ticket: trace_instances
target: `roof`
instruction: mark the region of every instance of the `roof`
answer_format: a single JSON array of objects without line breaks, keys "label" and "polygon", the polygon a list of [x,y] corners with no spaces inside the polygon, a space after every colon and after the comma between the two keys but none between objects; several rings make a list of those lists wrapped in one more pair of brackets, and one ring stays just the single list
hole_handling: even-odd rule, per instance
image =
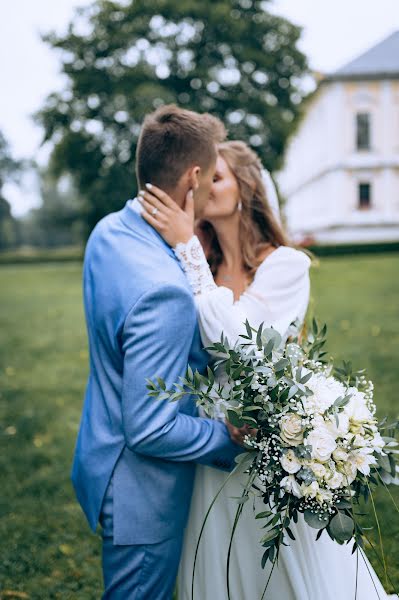
[{"label": "roof", "polygon": [[326,76],[325,80],[329,81],[346,80],[380,79],[399,78],[399,31],[396,31],[379,43],[355,59],[351,61],[333,73]]}]

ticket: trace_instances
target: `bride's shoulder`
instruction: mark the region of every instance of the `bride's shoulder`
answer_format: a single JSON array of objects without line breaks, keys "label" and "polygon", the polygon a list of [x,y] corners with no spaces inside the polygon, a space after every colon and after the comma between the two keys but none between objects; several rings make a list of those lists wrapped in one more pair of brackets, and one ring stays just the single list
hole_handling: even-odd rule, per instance
[{"label": "bride's shoulder", "polygon": [[289,246],[283,246],[283,245],[276,248],[270,249],[264,257],[257,270],[257,278],[262,277],[263,273],[266,277],[269,271],[273,271],[274,276],[286,277],[290,274],[295,275],[306,274],[311,264],[311,261],[307,254],[302,251]]},{"label": "bride's shoulder", "polygon": [[260,267],[266,265],[273,263],[291,263],[294,265],[302,264],[307,265],[311,264],[311,260],[307,254],[301,250],[296,249],[292,247],[282,245],[276,248],[269,248],[260,256],[261,260]]}]

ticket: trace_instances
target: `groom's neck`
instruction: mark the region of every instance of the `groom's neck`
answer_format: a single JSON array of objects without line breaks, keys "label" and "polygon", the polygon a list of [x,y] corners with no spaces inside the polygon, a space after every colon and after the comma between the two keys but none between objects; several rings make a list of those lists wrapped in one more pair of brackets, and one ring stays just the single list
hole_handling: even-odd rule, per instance
[{"label": "groom's neck", "polygon": [[166,193],[173,199],[180,208],[183,208],[188,190],[185,185],[179,185],[179,184],[174,188],[169,190],[165,189]]}]

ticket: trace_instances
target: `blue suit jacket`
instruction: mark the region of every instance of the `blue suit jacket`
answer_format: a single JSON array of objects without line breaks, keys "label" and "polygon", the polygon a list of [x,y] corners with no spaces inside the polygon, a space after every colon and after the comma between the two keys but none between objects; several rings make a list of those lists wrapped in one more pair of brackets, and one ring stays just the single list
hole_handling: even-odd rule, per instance
[{"label": "blue suit jacket", "polygon": [[156,543],[180,534],[186,523],[191,496],[196,462],[228,470],[233,467],[235,457],[242,449],[232,442],[224,423],[198,417],[194,400],[190,396],[173,403],[147,397],[146,378],[162,377],[169,387],[185,374],[188,362],[193,369],[204,370],[208,357],[201,345],[193,296],[183,271],[173,252],[157,232],[140,217],[137,201],[129,201],[121,211],[107,216],[97,225],[88,242],[84,264],[84,299],[90,351],[90,371],[73,464],[72,478],[78,499],[92,528],[96,528],[105,492],[112,475],[114,544]]}]

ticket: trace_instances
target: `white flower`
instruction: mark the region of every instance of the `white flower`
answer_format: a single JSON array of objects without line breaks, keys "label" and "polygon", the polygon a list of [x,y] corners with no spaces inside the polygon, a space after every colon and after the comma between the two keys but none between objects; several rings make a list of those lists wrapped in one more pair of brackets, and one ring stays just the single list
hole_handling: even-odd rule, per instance
[{"label": "white flower", "polygon": [[327,484],[333,489],[336,489],[342,487],[344,483],[344,478],[343,474],[337,471],[332,474],[332,476],[327,480]]},{"label": "white flower", "polygon": [[298,472],[301,468],[301,464],[299,460],[292,449],[290,449],[282,455],[281,459],[280,457],[280,462],[282,466],[285,471],[291,474]]},{"label": "white flower", "polygon": [[313,430],[309,433],[306,439],[306,444],[310,444],[312,447],[311,454],[312,458],[321,462],[326,462],[330,457],[332,453],[337,447],[336,441],[329,431],[325,428],[320,427]]},{"label": "white flower", "polygon": [[377,464],[377,460],[373,455],[373,449],[369,448],[360,448],[352,452],[350,456],[350,461],[354,464],[358,471],[367,476],[370,474],[370,465],[374,465]]},{"label": "white flower", "polygon": [[363,423],[369,423],[374,422],[374,418],[367,405],[364,393],[357,390],[357,388],[352,387],[347,390],[347,394],[352,394],[348,404],[344,407],[344,411],[350,419],[351,423],[355,425],[359,425]]},{"label": "white flower", "polygon": [[327,503],[332,503],[333,499],[333,492],[324,488],[319,488],[319,489],[316,494],[316,500],[320,503],[326,502]]},{"label": "white flower", "polygon": [[294,495],[295,497],[300,498],[302,497],[301,487],[295,478],[294,475],[289,475],[285,477],[280,481],[280,487],[281,487],[287,492]]},{"label": "white flower", "polygon": [[301,486],[301,491],[304,497],[311,497],[315,498],[319,490],[319,485],[317,481],[313,481],[310,485],[307,485],[303,483]]},{"label": "white flower", "polygon": [[314,411],[320,413],[324,413],[329,408],[330,408],[337,398],[345,395],[345,387],[333,377],[327,377],[321,373],[315,373],[305,385],[313,392],[313,396],[308,397],[303,400],[304,406],[306,410]]},{"label": "white flower", "polygon": [[281,436],[282,440],[288,444],[294,446],[301,444],[303,440],[303,430],[302,421],[301,417],[296,414],[290,413],[283,416],[280,421],[279,426],[280,424]]},{"label": "white flower", "polygon": [[332,455],[334,460],[343,462],[348,460],[348,453],[342,448],[338,447],[333,453]]},{"label": "white flower", "polygon": [[339,470],[343,473],[344,477],[344,486],[349,485],[355,480],[357,473],[357,468],[353,460],[348,459],[348,461],[339,465]]},{"label": "white flower", "polygon": [[386,444],[382,438],[379,432],[376,432],[373,437],[371,444],[376,451],[379,452],[384,448]]},{"label": "white flower", "polygon": [[349,429],[349,419],[348,415],[343,412],[337,414],[338,424],[334,415],[330,415],[328,420],[326,422],[326,427],[335,438],[339,437],[344,436],[348,433]]},{"label": "white flower", "polygon": [[326,467],[323,464],[312,461],[309,465],[314,474],[319,478],[323,478],[326,475],[327,471]]},{"label": "white flower", "polygon": [[358,448],[364,447],[369,445],[367,440],[365,439],[363,435],[359,434],[356,434],[354,438],[352,443],[353,445],[354,446]]}]

